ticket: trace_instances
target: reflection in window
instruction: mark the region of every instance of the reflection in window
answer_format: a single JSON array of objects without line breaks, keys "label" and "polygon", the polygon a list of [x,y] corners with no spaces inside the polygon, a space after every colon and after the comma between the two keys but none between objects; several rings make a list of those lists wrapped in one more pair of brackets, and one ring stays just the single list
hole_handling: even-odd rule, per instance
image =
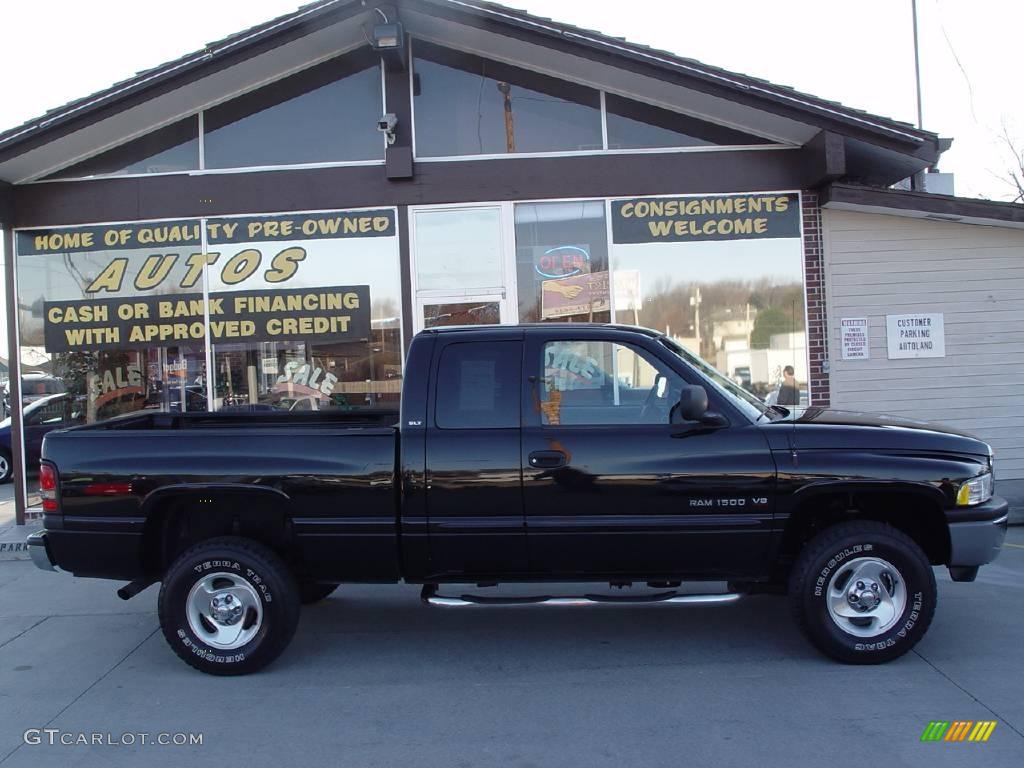
[{"label": "reflection in window", "polygon": [[536,152],[598,150],[602,149],[602,137],[599,93],[592,89],[417,41],[414,46],[417,89],[415,97],[416,150],[419,157],[435,157]]},{"label": "reflection in window", "polygon": [[607,233],[604,201],[581,201],[577,202],[525,203],[515,205],[515,226],[519,316],[520,322],[537,322],[543,320],[608,322],[610,318]]},{"label": "reflection in window", "polygon": [[359,53],[335,59],[206,111],[204,118],[205,165],[207,169],[383,159],[383,139],[375,127],[382,110],[381,75],[378,61],[368,54]]},{"label": "reflection in window", "polygon": [[503,286],[501,217],[499,208],[457,208],[452,210],[419,211],[415,212],[415,251],[417,278],[417,290],[444,290],[458,292],[477,290],[499,289]]},{"label": "reflection in window", "polygon": [[[239,242],[220,246],[222,252],[217,268],[241,252],[258,253],[261,265],[270,265],[275,256],[298,247],[304,254],[294,273],[284,281],[268,280],[265,268],[257,269],[244,283],[245,290],[269,293],[307,289],[316,296],[328,288],[366,286],[370,304],[347,309],[353,316],[358,312],[369,316],[368,334],[320,332],[315,329],[293,340],[213,343],[215,410],[302,411],[334,411],[393,410],[398,408],[402,380],[401,281],[396,236],[365,237],[343,236],[344,228],[337,236],[312,239]],[[236,292],[239,286],[224,282],[219,268],[210,271],[210,292],[214,296]],[[227,218],[210,221],[225,226],[234,220]]]},{"label": "reflection in window", "polygon": [[495,301],[425,304],[423,314],[423,327],[428,328],[450,326],[473,325],[487,325],[500,323],[500,304]]},{"label": "reflection in window", "polygon": [[671,408],[678,403],[683,380],[664,363],[648,353],[631,346],[603,341],[558,341],[545,344],[543,351],[543,374],[540,378],[540,411],[544,425],[665,424],[669,424]]},{"label": "reflection in window", "polygon": [[[785,366],[792,366],[806,403],[807,363],[803,275],[800,239],[794,238],[635,244],[615,244],[611,258],[616,295],[616,321],[657,329],[714,365],[721,373],[764,400],[781,386]],[[623,294],[626,285],[635,298],[629,301]]]},{"label": "reflection in window", "polygon": [[[119,328],[117,336],[105,334],[62,337],[68,342],[54,348],[45,331],[48,320],[44,302],[76,302],[183,294],[191,292],[181,287],[189,271],[187,256],[198,247],[198,221],[125,224],[124,228],[137,232],[144,227],[162,239],[171,231],[186,235],[170,255],[163,248],[139,246],[104,250],[104,240],[95,227],[44,232],[53,248],[68,247],[70,252],[55,250],[39,252],[38,232],[19,232],[17,265],[19,292],[24,298],[19,307],[20,355],[26,370],[46,369],[66,388],[73,409],[86,424],[141,410],[186,411],[206,410],[206,394],[202,382],[205,357],[202,338],[187,344],[153,340],[152,344],[130,342],[126,328]],[[83,242],[82,231],[90,231],[98,250],[76,250],[69,241]],[[73,333],[74,323],[64,317],[56,335]],[[101,328],[118,326],[116,317],[108,323],[91,323]],[[53,245],[62,233],[68,236],[63,246]]]},{"label": "reflection in window", "polygon": [[179,172],[199,169],[198,117],[191,117],[153,132],[51,175],[48,179],[82,178],[92,176]]},{"label": "reflection in window", "polygon": [[765,139],[674,112],[613,95],[607,93],[606,102],[609,149],[667,148],[718,145],[748,145],[769,143]]}]

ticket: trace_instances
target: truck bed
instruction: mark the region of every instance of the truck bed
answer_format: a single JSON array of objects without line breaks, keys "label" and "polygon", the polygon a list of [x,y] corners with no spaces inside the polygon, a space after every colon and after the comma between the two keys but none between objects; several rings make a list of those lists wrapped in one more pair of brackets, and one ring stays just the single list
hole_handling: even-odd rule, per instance
[{"label": "truck bed", "polygon": [[393,582],[399,578],[396,464],[398,447],[397,412],[352,413],[326,411],[305,413],[241,412],[181,414],[158,413],[134,414],[46,435],[42,457],[60,469],[62,519],[47,521],[50,527],[57,525],[51,544],[72,571],[81,575],[132,578],[139,576],[139,553],[148,550],[150,538],[169,516],[194,508],[201,519],[245,513],[246,520],[260,514],[288,521],[288,534],[312,577],[339,581],[360,578]]}]

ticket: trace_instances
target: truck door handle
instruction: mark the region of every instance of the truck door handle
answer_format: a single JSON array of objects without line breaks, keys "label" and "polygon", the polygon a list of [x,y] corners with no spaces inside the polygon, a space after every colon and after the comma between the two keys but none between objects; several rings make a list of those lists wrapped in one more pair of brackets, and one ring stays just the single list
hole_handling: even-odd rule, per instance
[{"label": "truck door handle", "polygon": [[528,459],[531,467],[549,469],[565,466],[567,462],[565,454],[559,451],[536,451],[529,454]]}]

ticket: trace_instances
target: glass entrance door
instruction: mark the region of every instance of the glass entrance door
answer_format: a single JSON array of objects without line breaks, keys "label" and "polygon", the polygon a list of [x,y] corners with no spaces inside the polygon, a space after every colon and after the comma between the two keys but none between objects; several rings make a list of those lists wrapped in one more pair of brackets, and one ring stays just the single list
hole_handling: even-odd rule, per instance
[{"label": "glass entrance door", "polygon": [[411,237],[413,245],[413,281],[416,299],[415,331],[441,326],[516,323],[514,249],[512,245],[512,225],[505,207],[498,205],[413,208],[411,214]]}]

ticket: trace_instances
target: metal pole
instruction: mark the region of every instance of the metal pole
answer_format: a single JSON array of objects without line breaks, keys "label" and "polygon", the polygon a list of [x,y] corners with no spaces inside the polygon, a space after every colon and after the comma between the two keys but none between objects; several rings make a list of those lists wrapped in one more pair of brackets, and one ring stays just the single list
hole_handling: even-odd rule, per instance
[{"label": "metal pole", "polygon": [[[201,247],[204,265],[202,277],[205,335],[204,339],[205,383],[208,412],[215,410],[215,378],[216,374],[214,362],[215,358],[211,331],[210,316],[209,254],[208,225],[208,218],[200,218]],[[182,412],[186,410],[183,399]]]},{"label": "metal pole", "polygon": [[920,69],[919,46],[917,15],[917,5],[916,0],[911,0],[912,10],[913,41],[915,72],[915,82],[917,109],[917,128],[923,129],[923,118]]},{"label": "metal pole", "polygon": [[11,411],[12,477],[15,500],[15,521],[17,525],[24,525],[27,502],[26,476],[24,458],[20,356],[18,333],[18,306],[15,277],[14,239],[10,223],[4,220],[0,209],[0,236],[2,244],[0,251],[4,257],[4,278],[7,316],[6,320],[9,361],[9,387]]}]

